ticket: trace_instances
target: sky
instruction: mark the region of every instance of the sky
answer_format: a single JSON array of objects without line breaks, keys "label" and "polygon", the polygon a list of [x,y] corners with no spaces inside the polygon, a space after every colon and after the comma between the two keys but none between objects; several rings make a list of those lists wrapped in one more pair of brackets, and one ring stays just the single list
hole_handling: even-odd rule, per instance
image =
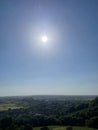
[{"label": "sky", "polygon": [[[89,95],[98,95],[98,0],[0,0],[0,96],[5,96],[28,95]],[[41,37],[46,35],[49,40],[45,43],[42,42]]]}]

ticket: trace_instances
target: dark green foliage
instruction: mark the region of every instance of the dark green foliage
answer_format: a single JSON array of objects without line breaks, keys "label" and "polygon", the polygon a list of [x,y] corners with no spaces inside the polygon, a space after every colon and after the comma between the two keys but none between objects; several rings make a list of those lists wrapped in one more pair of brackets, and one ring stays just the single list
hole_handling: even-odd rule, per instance
[{"label": "dark green foliage", "polygon": [[85,125],[91,127],[98,128],[98,97],[91,101],[85,101],[80,100],[80,101],[72,99],[70,101],[68,100],[47,100],[49,101],[43,100],[35,100],[31,98],[19,99],[16,98],[15,101],[20,103],[27,104],[27,102],[29,107],[28,107],[24,109],[24,108],[12,110],[4,111],[0,112],[0,129],[5,130],[31,130],[34,128],[32,127],[41,126],[43,130],[46,129],[48,130],[50,128],[44,127],[50,125],[54,125],[79,126],[83,126]]},{"label": "dark green foliage", "polygon": [[65,129],[68,130],[72,130],[74,129],[70,126],[69,126]]},{"label": "dark green foliage", "polygon": [[41,130],[48,130],[50,129],[46,126],[41,128],[39,129]]},{"label": "dark green foliage", "polygon": [[2,119],[0,125],[1,123],[1,128],[4,129],[9,128],[7,127],[11,126],[12,122],[12,118],[11,117],[7,117]]},{"label": "dark green foliage", "polygon": [[98,97],[97,97],[89,103],[90,108],[91,107],[98,106]]},{"label": "dark green foliage", "polygon": [[24,128],[24,130],[33,130],[32,126],[30,125],[26,125]]},{"label": "dark green foliage", "polygon": [[89,127],[98,128],[98,117],[94,117],[92,118],[88,119],[90,120],[86,120],[86,125]]}]

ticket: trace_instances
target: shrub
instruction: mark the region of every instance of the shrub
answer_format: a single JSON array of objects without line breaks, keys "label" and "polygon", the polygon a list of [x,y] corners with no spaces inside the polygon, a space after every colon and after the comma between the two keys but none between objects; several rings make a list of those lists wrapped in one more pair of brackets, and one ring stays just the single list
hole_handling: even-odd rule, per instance
[{"label": "shrub", "polygon": [[49,130],[49,129],[46,125],[45,127],[43,127],[39,130]]},{"label": "shrub", "polygon": [[69,126],[65,129],[68,130],[72,130],[74,129],[70,126]]}]

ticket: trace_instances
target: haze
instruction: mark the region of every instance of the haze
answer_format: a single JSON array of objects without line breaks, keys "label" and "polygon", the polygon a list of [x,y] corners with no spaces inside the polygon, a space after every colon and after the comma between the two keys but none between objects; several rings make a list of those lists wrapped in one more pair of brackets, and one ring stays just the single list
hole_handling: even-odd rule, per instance
[{"label": "haze", "polygon": [[[16,0],[5,0],[0,2],[0,96],[5,96],[28,95],[98,95],[98,0],[25,0],[18,1]],[[41,37],[45,35],[48,39],[47,43],[45,42],[46,46],[42,46]]]}]

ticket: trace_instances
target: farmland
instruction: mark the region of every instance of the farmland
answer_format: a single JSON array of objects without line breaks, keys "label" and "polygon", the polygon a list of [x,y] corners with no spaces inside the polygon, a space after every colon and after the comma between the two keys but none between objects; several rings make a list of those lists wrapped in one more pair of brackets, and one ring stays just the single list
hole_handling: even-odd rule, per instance
[{"label": "farmland", "polygon": [[21,106],[16,105],[18,104],[10,103],[0,103],[0,111],[6,111],[10,109],[19,109],[23,107]]}]

